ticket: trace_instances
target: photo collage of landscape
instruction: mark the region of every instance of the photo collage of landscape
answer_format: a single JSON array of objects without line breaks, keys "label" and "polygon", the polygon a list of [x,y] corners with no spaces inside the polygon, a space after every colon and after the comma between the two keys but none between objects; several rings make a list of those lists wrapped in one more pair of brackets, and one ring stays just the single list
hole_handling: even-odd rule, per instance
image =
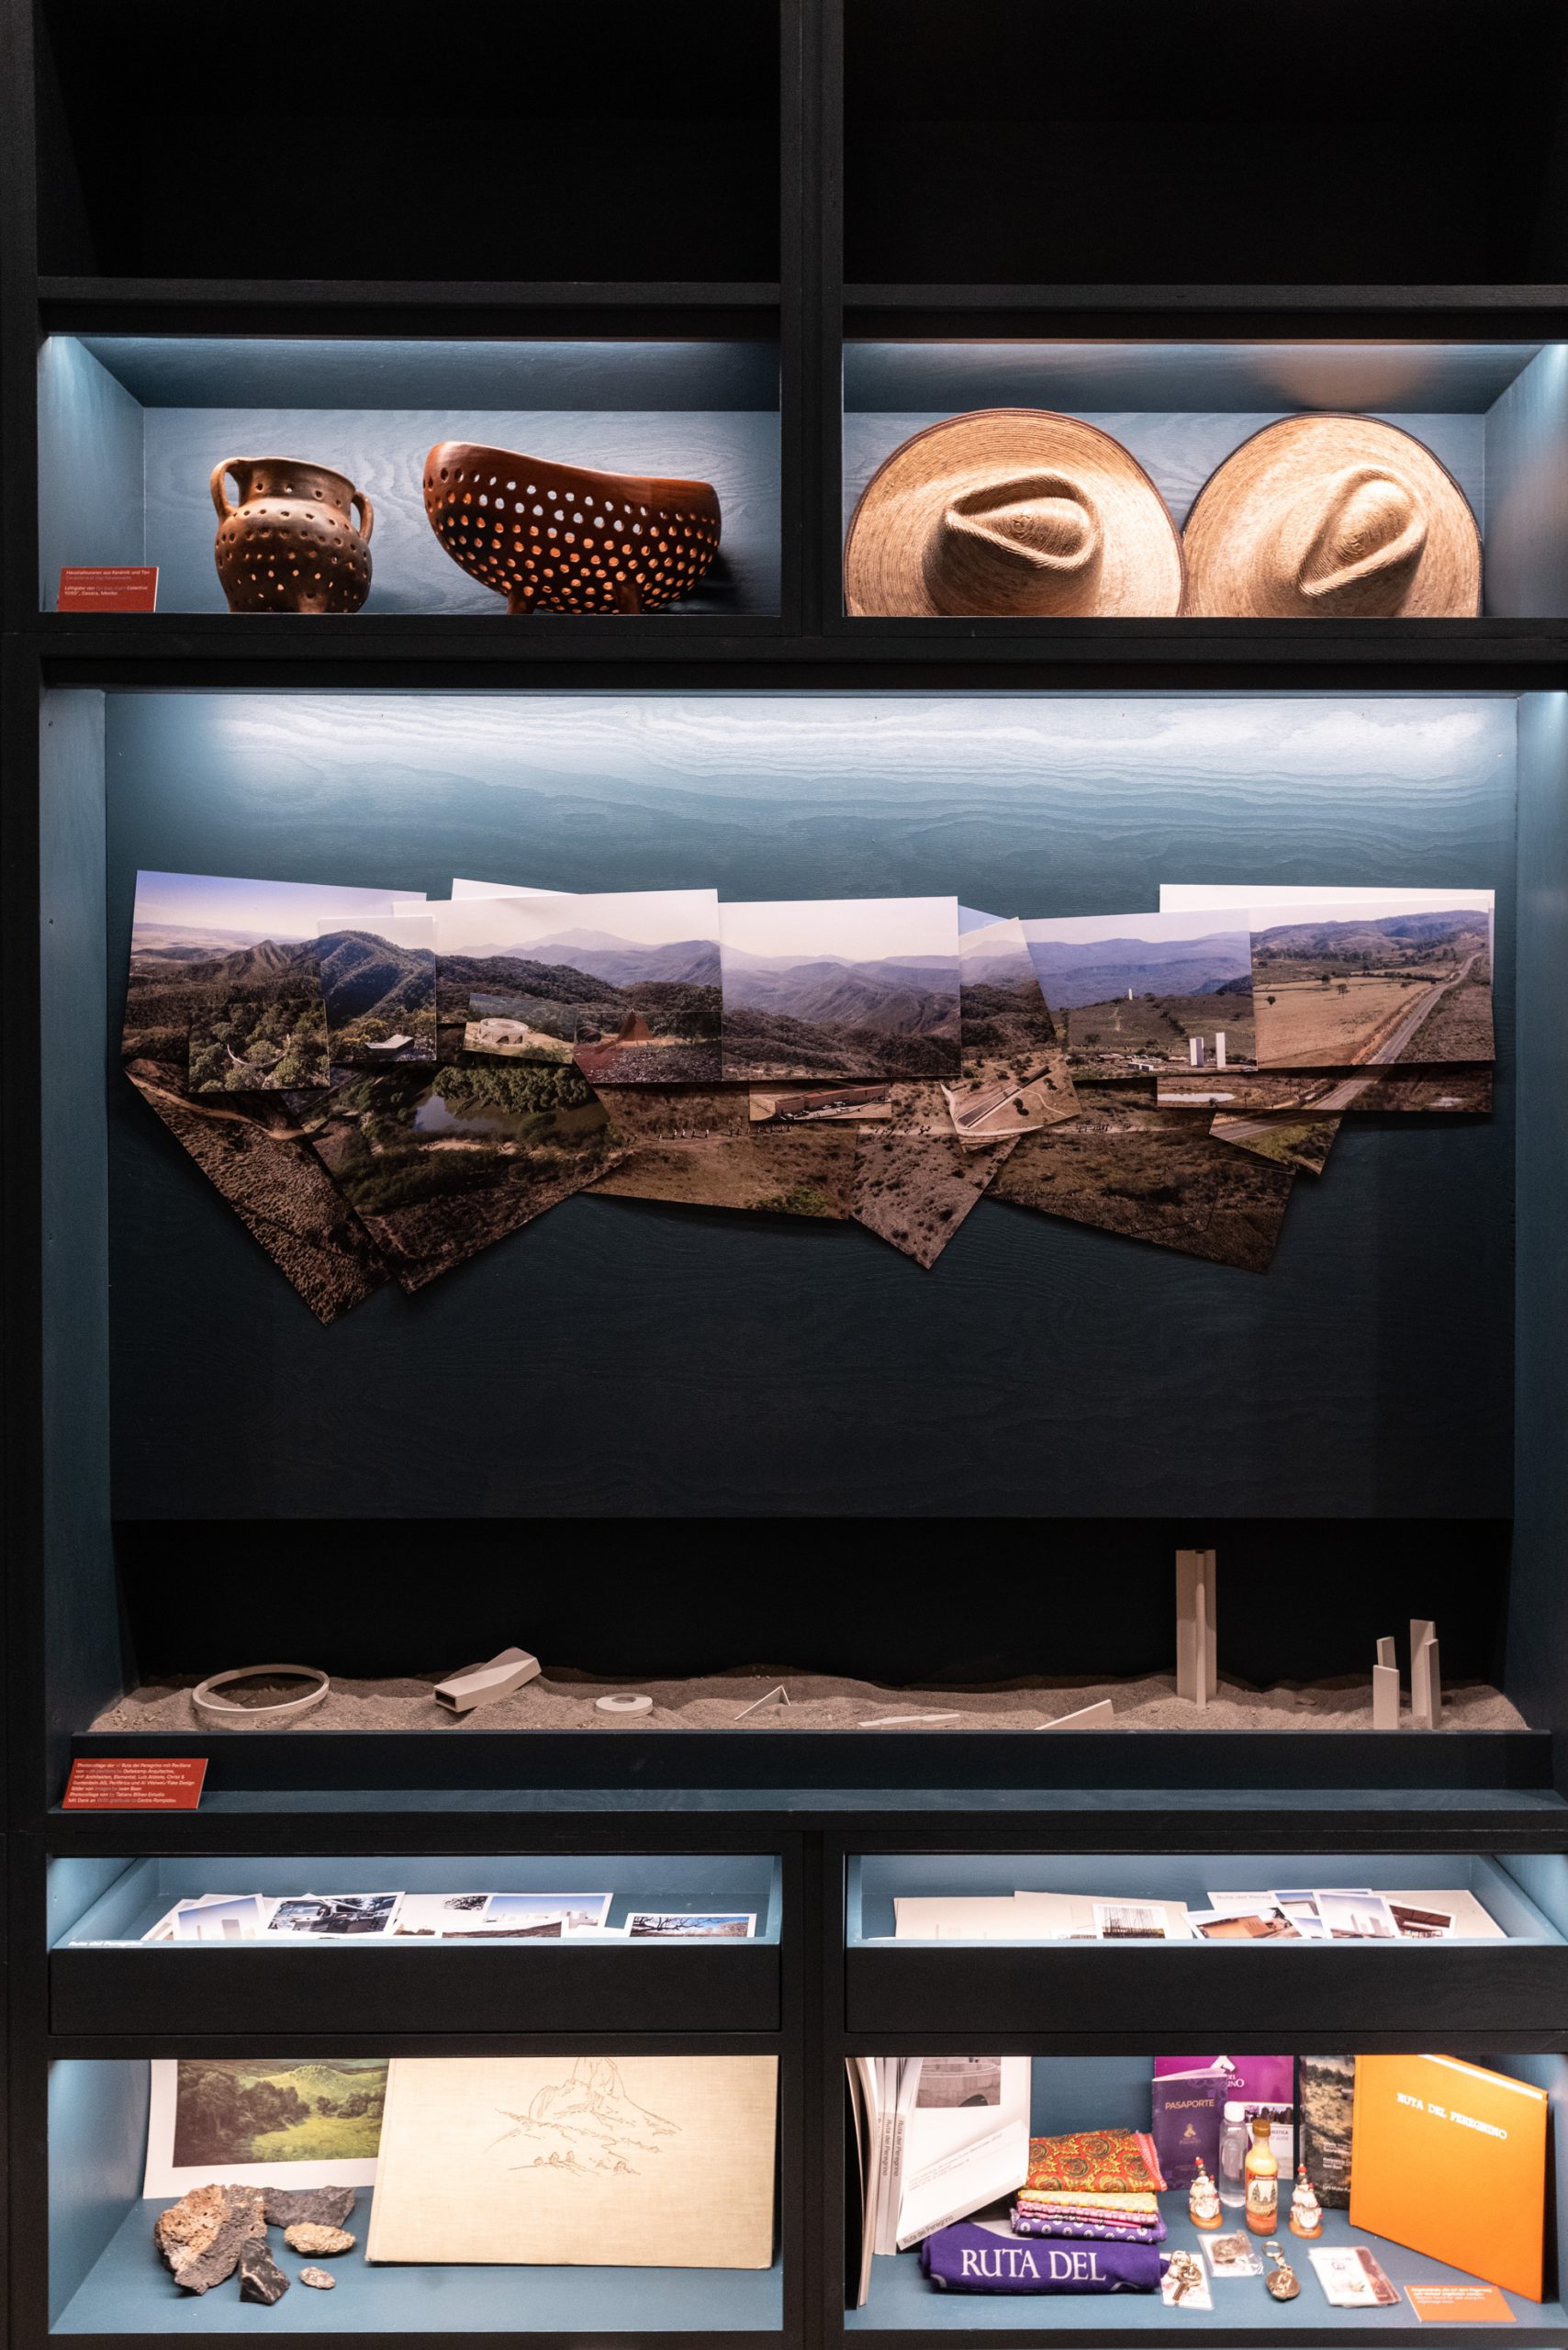
[{"label": "photo collage of landscape", "polygon": [[1346,1115],[1487,1113],[1494,1057],[1492,891],[1181,884],[1162,888],[1157,911],[1038,919],[996,916],[937,897],[728,902],[708,889],[588,894],[457,878],[448,898],[322,884],[143,871],[137,878],[121,1056],[129,1080],[320,1319],[330,1322],[390,1282],[411,1293],[578,1192],[681,1206],[857,1224],[930,1269],[982,1196],[1245,1270],[1268,1269],[1296,1177],[1321,1178]]}]

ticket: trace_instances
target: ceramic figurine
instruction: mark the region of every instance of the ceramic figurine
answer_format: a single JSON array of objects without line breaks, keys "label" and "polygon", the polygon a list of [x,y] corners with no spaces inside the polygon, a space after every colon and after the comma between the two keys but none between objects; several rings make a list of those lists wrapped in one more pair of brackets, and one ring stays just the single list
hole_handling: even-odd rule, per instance
[{"label": "ceramic figurine", "polygon": [[1201,2159],[1197,2162],[1196,2174],[1189,2190],[1189,2216],[1193,2224],[1201,2229],[1219,2228],[1223,2221],[1223,2213],[1216,2186]]},{"label": "ceramic figurine", "polygon": [[1322,2234],[1323,2218],[1320,2203],[1308,2177],[1305,2165],[1299,2165],[1297,2183],[1294,2189],[1289,2219],[1290,2231],[1302,2238],[1316,2238]]},{"label": "ceramic figurine", "polygon": [[547,611],[635,613],[653,610],[692,589],[710,568],[719,551],[722,518],[717,494],[709,483],[602,473],[477,444],[446,443],[430,450],[422,485],[427,519],[447,554],[469,575],[507,598],[511,615]]},{"label": "ceramic figurine", "polygon": [[[374,517],[370,499],[340,473],[314,462],[278,457],[225,459],[211,471],[210,490],[219,522],[215,547],[216,567],[231,611],[353,614],[364,605],[371,586],[370,542]],[[238,504],[230,504],[224,481],[232,474],[240,491]],[[357,506],[360,517],[357,528],[351,510]]]}]

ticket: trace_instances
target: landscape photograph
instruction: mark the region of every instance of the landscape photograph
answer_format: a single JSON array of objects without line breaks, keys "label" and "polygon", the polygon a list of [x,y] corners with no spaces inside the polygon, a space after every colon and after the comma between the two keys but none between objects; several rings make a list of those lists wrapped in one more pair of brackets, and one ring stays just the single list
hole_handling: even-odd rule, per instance
[{"label": "landscape photograph", "polygon": [[1244,918],[1207,913],[1148,913],[1025,921],[1021,927],[1071,1077],[1101,1081],[1194,1068],[1250,1068],[1255,1058],[1250,942]]},{"label": "landscape photograph", "polygon": [[542,1063],[572,1061],[588,1079],[617,1085],[712,1082],[721,1077],[721,979],[716,893],[708,890],[566,897],[460,899],[438,908],[440,1020],[443,1027],[462,1025],[461,1048],[471,1055]]},{"label": "landscape photograph", "polygon": [[284,2065],[246,2059],[179,2060],[177,2066],[173,2160],[175,2166],[227,2168],[246,2165],[310,2163],[374,2159],[378,2148],[387,2075],[386,2059],[319,2061]]},{"label": "landscape photograph", "polygon": [[323,923],[361,922],[420,902],[415,893],[146,870],[137,876],[122,1044],[122,1057],[176,1063],[185,1069],[192,1092],[257,1092],[325,1084],[328,1080],[328,1032],[319,964],[319,932]]},{"label": "landscape photograph", "polygon": [[999,920],[965,930],[960,937],[961,1079],[946,1092],[953,1126],[960,1140],[970,1146],[1032,1131],[1074,1114],[1071,1077],[1019,922]]},{"label": "landscape photograph", "polygon": [[413,1292],[591,1183],[619,1158],[604,1108],[574,1067],[501,1066],[409,1070],[353,1079],[340,1087],[310,1137],[321,1163],[404,1290]]},{"label": "landscape photograph", "polygon": [[1207,1112],[1174,1113],[1155,1107],[1152,1086],[1110,1085],[1079,1087],[1080,1114],[1072,1121],[1020,1139],[991,1187],[995,1198],[1254,1272],[1265,1271],[1274,1253],[1294,1178],[1293,1169],[1211,1138]]},{"label": "landscape photograph", "polygon": [[1208,1107],[1227,1113],[1308,1111],[1327,1114],[1347,1111],[1390,1113],[1422,1112],[1453,1114],[1488,1114],[1492,1108],[1494,1073],[1491,1066],[1394,1069],[1375,1064],[1359,1071],[1317,1071],[1289,1075],[1261,1071],[1235,1076],[1177,1072],[1158,1080],[1158,1099],[1160,1108]]},{"label": "landscape photograph", "polygon": [[362,926],[322,925],[318,934],[318,953],[330,1064],[335,1069],[375,1069],[409,1062],[433,1063],[437,1058],[435,922],[429,914],[409,914]]},{"label": "landscape photograph", "polygon": [[223,1100],[189,1094],[183,1065],[136,1058],[124,1072],[173,1138],[208,1180],[319,1320],[328,1325],[375,1292],[388,1279],[387,1268],[366,1230],[328,1174],[297,1119],[297,1101],[271,1096]]},{"label": "landscape photograph", "polygon": [[923,1131],[921,1120],[886,1127],[873,1126],[860,1133],[853,1199],[854,1220],[926,1270],[934,1266],[981,1196],[990,1188],[1014,1144],[1005,1141],[980,1149],[967,1149],[951,1131]]},{"label": "landscape photograph", "polygon": [[957,1081],[962,1071],[957,901],[940,898],[725,903],[722,910],[723,1075],[728,1080],[839,1080],[850,1082],[919,1079]]},{"label": "landscape photograph", "polygon": [[1459,892],[1447,907],[1376,901],[1293,909],[1285,921],[1273,909],[1252,917],[1251,957],[1260,1068],[1342,1069],[1405,1064],[1484,1063],[1494,1055],[1492,992],[1492,892]]},{"label": "landscape photograph", "polygon": [[753,1123],[785,1125],[858,1125],[887,1122],[892,1115],[892,1086],[886,1084],[824,1086],[794,1084],[752,1085],[749,1089],[749,1115]]},{"label": "landscape photograph", "polygon": [[735,1093],[745,1121],[738,1133],[643,1137],[595,1187],[596,1194],[763,1214],[843,1220],[848,1216],[855,1177],[857,1134],[854,1127],[752,1126],[745,1118],[745,1094]]},{"label": "landscape photograph", "polygon": [[1315,1176],[1323,1172],[1342,1122],[1340,1114],[1315,1117],[1301,1116],[1292,1112],[1267,1112],[1238,1114],[1218,1113],[1212,1118],[1209,1132],[1214,1138]]}]

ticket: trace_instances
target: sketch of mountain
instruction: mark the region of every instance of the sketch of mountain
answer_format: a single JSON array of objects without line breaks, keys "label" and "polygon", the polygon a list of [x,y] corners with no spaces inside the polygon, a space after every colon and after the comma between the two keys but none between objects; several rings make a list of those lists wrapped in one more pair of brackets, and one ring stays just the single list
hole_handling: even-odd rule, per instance
[{"label": "sketch of mountain", "polygon": [[631,2155],[655,2156],[663,2150],[654,2142],[679,2134],[678,2127],[638,2104],[625,2091],[619,2067],[610,2058],[577,2058],[566,2078],[536,2090],[524,2113],[497,2108],[501,2118],[514,2125],[490,2143],[489,2153],[509,2146],[524,2158],[508,2165],[513,2169],[544,2168],[588,2175],[633,2172],[639,2167]]}]

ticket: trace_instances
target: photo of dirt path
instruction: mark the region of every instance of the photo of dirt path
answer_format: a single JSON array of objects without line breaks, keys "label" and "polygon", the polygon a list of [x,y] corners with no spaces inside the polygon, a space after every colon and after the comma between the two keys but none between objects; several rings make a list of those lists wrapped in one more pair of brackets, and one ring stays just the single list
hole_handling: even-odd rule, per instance
[{"label": "photo of dirt path", "polygon": [[1491,927],[1490,907],[1461,904],[1449,909],[1321,908],[1281,923],[1255,923],[1252,933],[1252,970],[1259,1067],[1330,1069],[1408,1062],[1483,1061],[1493,1052]]}]

